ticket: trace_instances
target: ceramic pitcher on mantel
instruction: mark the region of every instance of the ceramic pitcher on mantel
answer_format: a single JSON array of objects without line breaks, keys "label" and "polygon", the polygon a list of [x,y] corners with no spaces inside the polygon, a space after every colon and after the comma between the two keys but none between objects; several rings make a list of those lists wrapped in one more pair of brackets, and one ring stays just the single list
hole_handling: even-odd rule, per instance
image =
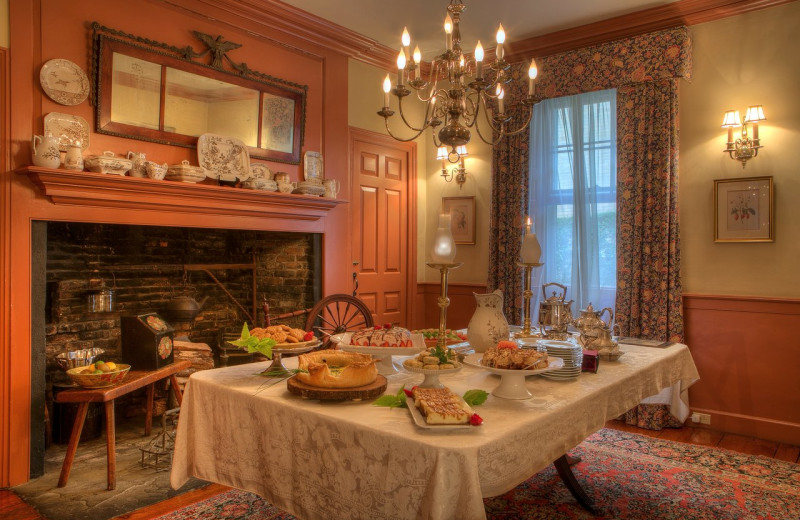
[{"label": "ceramic pitcher on mantel", "polygon": [[495,346],[500,340],[509,340],[509,325],[503,313],[503,293],[499,289],[487,294],[473,293],[476,299],[477,307],[468,325],[468,340],[473,349],[477,352],[484,352],[490,347]]}]

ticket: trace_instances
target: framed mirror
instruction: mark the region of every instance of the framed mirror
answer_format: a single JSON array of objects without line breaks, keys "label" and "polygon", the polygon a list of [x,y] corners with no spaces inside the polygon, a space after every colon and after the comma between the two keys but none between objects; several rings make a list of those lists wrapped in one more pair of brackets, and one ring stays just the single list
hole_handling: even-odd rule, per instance
[{"label": "framed mirror", "polygon": [[[198,136],[208,133],[239,139],[247,145],[251,157],[299,165],[304,129],[307,87],[269,76],[250,69],[246,64],[233,62],[225,53],[241,45],[195,32],[209,47],[203,52],[197,52],[191,47],[178,48],[126,34],[95,24],[93,63],[95,83],[96,132],[179,146],[196,147]],[[195,60],[209,54],[213,57],[210,65]]]}]

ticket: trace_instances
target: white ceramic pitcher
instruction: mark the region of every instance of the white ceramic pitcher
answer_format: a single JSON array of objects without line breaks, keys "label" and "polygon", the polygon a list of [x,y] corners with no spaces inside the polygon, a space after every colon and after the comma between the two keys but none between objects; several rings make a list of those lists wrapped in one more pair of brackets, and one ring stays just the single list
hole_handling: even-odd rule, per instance
[{"label": "white ceramic pitcher", "polygon": [[324,189],[324,197],[329,198],[335,198],[340,190],[340,185],[338,179],[326,179],[322,181]]},{"label": "white ceramic pitcher", "polygon": [[490,347],[494,346],[500,341],[509,339],[509,325],[503,313],[503,293],[498,289],[491,293],[485,294],[473,293],[477,303],[477,308],[468,325],[468,341],[476,352],[484,352]]},{"label": "white ceramic pitcher", "polygon": [[50,168],[59,168],[61,164],[61,154],[59,148],[59,140],[50,135],[40,136],[42,135],[34,135],[32,139],[32,161],[35,166]]}]

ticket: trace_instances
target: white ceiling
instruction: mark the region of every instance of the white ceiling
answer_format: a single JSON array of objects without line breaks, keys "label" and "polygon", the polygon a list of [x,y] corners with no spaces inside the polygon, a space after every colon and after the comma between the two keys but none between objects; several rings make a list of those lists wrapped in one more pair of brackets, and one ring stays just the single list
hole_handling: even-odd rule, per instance
[{"label": "white ceiling", "polygon": [[[485,48],[493,48],[498,24],[502,23],[506,33],[506,42],[513,45],[513,41],[544,34],[674,2],[675,0],[461,0],[467,7],[463,13],[461,22],[462,48],[467,52],[472,51],[479,38]],[[403,27],[407,26],[412,38],[411,50],[418,44],[425,60],[429,60],[443,51],[445,43],[443,25],[449,0],[282,0],[287,3],[378,41],[387,46],[399,49],[401,45],[400,39]]]}]

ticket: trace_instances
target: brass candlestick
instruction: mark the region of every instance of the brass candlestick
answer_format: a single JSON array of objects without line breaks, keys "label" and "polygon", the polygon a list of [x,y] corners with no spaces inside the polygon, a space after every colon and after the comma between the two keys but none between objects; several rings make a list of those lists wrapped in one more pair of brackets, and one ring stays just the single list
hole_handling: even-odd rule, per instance
[{"label": "brass candlestick", "polygon": [[515,333],[514,338],[525,338],[532,337],[537,334],[531,330],[531,320],[530,303],[533,293],[531,289],[531,282],[532,272],[534,267],[541,267],[544,263],[532,263],[518,262],[516,266],[524,268],[524,281],[523,304],[523,326],[522,330]]},{"label": "brass candlestick", "polygon": [[437,301],[440,309],[439,324],[439,334],[437,342],[437,348],[444,348],[446,345],[446,336],[445,338],[447,308],[450,302],[449,298],[447,297],[448,271],[462,266],[463,262],[457,263],[442,264],[438,263],[426,263],[426,265],[440,271],[440,278],[441,290],[440,295]]}]

